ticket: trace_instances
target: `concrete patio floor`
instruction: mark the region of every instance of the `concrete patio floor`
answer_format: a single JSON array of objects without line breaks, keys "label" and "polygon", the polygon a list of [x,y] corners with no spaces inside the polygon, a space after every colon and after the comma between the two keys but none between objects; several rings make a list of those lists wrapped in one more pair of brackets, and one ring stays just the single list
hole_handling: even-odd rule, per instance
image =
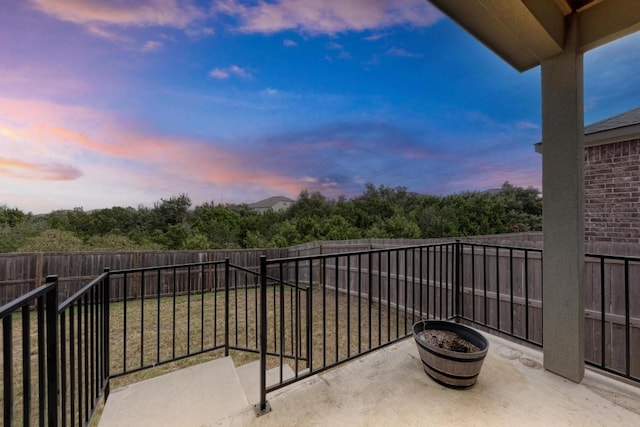
[{"label": "concrete patio floor", "polygon": [[[207,396],[212,387],[224,390],[228,388],[225,384],[197,381],[194,387],[205,387],[201,393],[195,388],[188,393],[189,403],[174,402],[151,409],[147,404],[155,400],[150,396],[165,388],[179,387],[181,373],[177,372],[130,386],[136,393],[129,392],[120,399],[130,406],[109,407],[120,392],[114,391],[108,402],[100,425],[140,425],[140,418],[134,416],[136,408],[147,408],[147,413],[154,413],[154,425],[213,426],[409,426],[423,425],[444,426],[511,426],[516,425],[601,426],[640,426],[640,388],[588,370],[582,384],[576,384],[542,369],[542,353],[485,333],[490,342],[490,349],[475,387],[469,390],[450,390],[436,383],[424,373],[413,339],[407,339],[337,368],[276,391],[267,396],[273,411],[257,418],[246,398],[239,397],[237,403],[216,405]],[[108,423],[110,411],[131,422]],[[206,378],[205,372],[188,371],[186,378]],[[204,396],[199,403],[194,403],[193,396]],[[150,383],[147,389],[143,383]]]}]

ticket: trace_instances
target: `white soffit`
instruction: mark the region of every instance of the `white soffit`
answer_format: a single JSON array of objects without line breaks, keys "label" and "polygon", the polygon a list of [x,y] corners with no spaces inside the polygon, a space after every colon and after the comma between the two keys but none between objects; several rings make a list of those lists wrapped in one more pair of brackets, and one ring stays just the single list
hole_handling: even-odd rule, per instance
[{"label": "white soffit", "polygon": [[524,71],[539,65],[540,61],[558,54],[563,50],[564,40],[565,16],[574,10],[578,13],[579,27],[579,49],[584,52],[634,32],[640,30],[640,0],[461,0],[430,0],[433,4],[512,66],[519,71]]}]

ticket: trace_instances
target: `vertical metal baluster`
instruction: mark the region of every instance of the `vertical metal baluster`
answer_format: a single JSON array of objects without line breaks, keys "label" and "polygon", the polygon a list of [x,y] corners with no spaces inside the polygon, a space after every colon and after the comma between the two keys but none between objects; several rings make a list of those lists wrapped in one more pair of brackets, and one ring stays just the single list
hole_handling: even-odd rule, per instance
[{"label": "vertical metal baluster", "polygon": [[177,273],[175,265],[172,270],[173,289],[172,290],[172,305],[173,309],[172,316],[172,358],[175,359],[176,355],[176,301]]},{"label": "vertical metal baluster", "polygon": [[496,247],[496,305],[496,320],[497,324],[496,326],[497,330],[501,330],[500,313],[500,287],[499,260],[500,258],[499,247]]},{"label": "vertical metal baluster", "polygon": [[[296,277],[296,322],[297,343],[296,347],[297,355],[297,365],[299,370],[300,361],[305,361],[303,345],[303,314],[304,308],[302,298],[303,300],[303,294],[306,302],[306,296],[308,292],[300,280],[300,260],[295,260],[295,266],[296,272],[294,273]],[[298,376],[298,371],[296,371],[296,376]]]},{"label": "vertical metal baluster", "polygon": [[326,313],[327,306],[326,308],[326,258],[322,258],[322,307],[323,329],[323,339],[322,344],[323,362],[322,367],[326,367],[326,338],[327,336],[326,323],[327,318]]},{"label": "vertical metal baluster", "polygon": [[391,311],[391,254],[391,250],[386,250],[387,256],[387,272],[386,270],[387,276],[387,340],[391,342],[391,318],[392,320]]},{"label": "vertical metal baluster", "polygon": [[406,248],[403,252],[404,256],[404,271],[403,269],[404,277],[404,304],[403,302],[404,308],[404,316],[403,320],[404,326],[404,335],[408,334],[407,327],[408,305],[408,253]]},{"label": "vertical metal baluster", "polygon": [[47,364],[46,368],[47,388],[47,416],[50,426],[56,427],[58,423],[58,402],[59,382],[58,369],[59,365],[58,354],[58,344],[59,340],[58,331],[58,276],[47,276],[45,280],[47,284],[52,285],[52,289],[47,292],[44,297],[46,305],[46,327],[47,341],[46,346]]},{"label": "vertical metal baluster", "polygon": [[[31,382],[31,348],[30,338],[31,334],[30,327],[30,310],[29,305],[24,305],[21,310],[22,318],[22,373],[23,391],[22,395],[23,403],[23,425],[27,427],[31,424],[31,403],[32,399]],[[6,318],[11,318],[13,314],[8,314]],[[11,351],[11,347],[9,349],[4,351]],[[4,364],[5,367],[12,366]],[[14,329],[9,329],[11,333]],[[7,386],[6,381],[3,385]],[[40,353],[38,357],[42,357]]]},{"label": "vertical metal baluster", "polygon": [[372,298],[372,293],[371,289],[373,286],[373,255],[369,251],[369,263],[367,275],[368,281],[368,288],[369,290],[367,296],[369,304],[369,320],[368,324],[369,328],[369,345],[368,349],[371,349],[373,341],[372,339],[371,324],[371,307],[373,303]]},{"label": "vertical metal baluster", "polygon": [[309,374],[313,372],[313,260],[309,258],[309,285],[307,293],[307,352]]},{"label": "vertical metal baluster", "polygon": [[335,361],[337,362],[339,359],[339,258],[337,255],[335,258]]},{"label": "vertical metal baluster", "polygon": [[141,272],[141,303],[140,301],[141,309],[141,318],[140,325],[141,329],[140,344],[140,368],[144,366],[144,329],[144,311],[145,289],[145,272],[143,269]]},{"label": "vertical metal baluster", "polygon": [[347,255],[347,281],[346,285],[347,313],[347,332],[346,330],[347,336],[347,358],[349,358],[351,354],[351,323],[350,319],[351,315],[350,296],[351,292],[351,255]]},{"label": "vertical metal baluster", "polygon": [[488,325],[488,304],[487,291],[488,279],[487,264],[486,245],[483,245],[483,278],[484,300],[484,325]]},{"label": "vertical metal baluster", "polygon": [[46,414],[46,404],[47,400],[46,385],[46,372],[45,329],[45,298],[41,296],[38,298],[37,309],[37,317],[38,363],[38,382],[39,404],[39,419],[40,425],[44,425]]},{"label": "vertical metal baluster", "polygon": [[458,252],[460,260],[459,262],[460,268],[460,277],[459,281],[460,285],[459,295],[460,299],[460,317],[465,318],[465,301],[464,303],[465,285],[464,254],[464,244],[459,242],[459,252]]},{"label": "vertical metal baluster", "polygon": [[472,320],[475,321],[476,317],[476,306],[475,287],[476,279],[475,256],[475,244],[471,244],[471,254],[472,266],[471,264],[472,272]]},{"label": "vertical metal baluster", "polygon": [[528,250],[525,249],[525,278],[524,282],[525,286],[525,339],[529,341],[529,285],[528,287],[529,281],[529,276],[528,271],[529,267],[528,256]]},{"label": "vertical metal baluster", "polygon": [[83,311],[84,329],[84,401],[84,420],[88,422],[90,413],[89,392],[89,387],[90,383],[89,376],[89,348],[89,304],[88,293],[83,296],[83,303],[84,307]]},{"label": "vertical metal baluster", "polygon": [[450,293],[449,289],[450,285],[449,278],[449,248],[451,248],[447,245],[442,248],[446,249],[445,254],[444,271],[445,275],[445,279],[444,283],[445,287],[444,298],[445,303],[444,304],[444,318],[448,320],[449,312],[449,293]]},{"label": "vertical metal baluster", "polygon": [[71,426],[75,425],[75,382],[76,384],[75,375],[75,356],[74,349],[75,333],[74,310],[74,304],[69,305],[69,366],[70,376],[69,380],[70,386],[70,424]]},{"label": "vertical metal baluster", "polygon": [[[278,265],[279,267],[279,335],[280,339],[279,354],[279,382],[282,383],[283,381],[284,359],[285,341],[285,306],[284,308],[285,301],[284,297],[283,266],[284,262],[280,261]],[[278,312],[274,306],[274,314]]]},{"label": "vertical metal baluster", "polygon": [[161,327],[160,320],[161,314],[160,305],[161,297],[160,299],[161,291],[161,271],[159,268],[157,271],[156,296],[157,303],[156,310],[157,321],[156,324],[156,330],[157,334],[156,341],[156,363],[160,364],[160,345]]},{"label": "vertical metal baluster", "polygon": [[439,245],[439,319],[443,319],[443,277],[444,273],[443,268],[443,245]]},{"label": "vertical metal baluster", "polygon": [[[3,325],[3,401],[3,420],[5,426],[12,426],[14,423],[13,409],[14,403],[13,388],[14,390],[13,377],[13,324],[11,315],[8,315],[2,319]],[[40,407],[40,413],[43,413],[43,407]],[[41,307],[39,303],[37,307]]]},{"label": "vertical metal baluster", "polygon": [[[90,370],[89,377],[89,387],[90,393],[87,393],[87,398],[89,398],[89,402],[93,402],[93,395],[95,388],[95,382],[94,378],[95,370],[95,352],[96,354],[95,341],[96,331],[95,326],[96,304],[96,288],[92,287],[88,292],[89,298],[89,342],[88,344],[90,349],[89,354],[89,366]],[[90,404],[93,408],[93,403]]]},{"label": "vertical metal baluster", "polygon": [[362,350],[362,312],[361,314],[362,308],[362,255],[360,252],[358,255],[358,352],[360,353]]},{"label": "vertical metal baluster", "polygon": [[127,373],[127,310],[128,290],[127,281],[127,277],[128,277],[127,273],[124,273],[123,278],[123,294],[124,292],[123,305],[123,364],[122,373]]},{"label": "vertical metal baluster", "polygon": [[424,286],[423,279],[423,247],[420,247],[419,250],[419,319],[423,318],[424,307],[423,306],[423,284]]},{"label": "vertical metal baluster", "polygon": [[514,334],[514,282],[513,259],[513,250],[511,247],[509,250],[509,260],[510,282],[510,332],[513,337]]},{"label": "vertical metal baluster", "polygon": [[396,326],[395,337],[398,338],[399,336],[399,325],[400,321],[399,317],[400,307],[400,279],[399,275],[400,269],[399,250],[395,249],[395,277],[396,299]]},{"label": "vertical metal baluster", "polygon": [[187,265],[187,334],[186,338],[187,342],[187,354],[191,354],[190,348],[191,340],[191,267]]},{"label": "vertical metal baluster", "polygon": [[200,272],[201,280],[201,335],[200,339],[201,341],[201,346],[200,350],[204,352],[204,341],[205,319],[205,289],[207,281],[206,280],[206,275],[204,267],[204,264],[201,264],[201,274]]},{"label": "vertical metal baluster", "polygon": [[378,270],[377,281],[378,311],[377,309],[378,315],[378,346],[382,345],[382,268],[381,263],[382,255],[382,251],[378,251],[377,254],[378,266],[377,270]]},{"label": "vertical metal baluster", "polygon": [[66,427],[67,423],[67,360],[66,356],[67,350],[66,317],[65,310],[59,313],[60,331],[60,357],[61,393],[60,397],[61,401],[61,415],[62,427]]},{"label": "vertical metal baluster", "polygon": [[244,322],[245,320],[245,348],[249,347],[248,339],[249,341],[249,330],[248,307],[248,286],[247,273],[244,273],[245,280],[244,281],[244,289],[245,317]]},{"label": "vertical metal baluster", "polygon": [[600,294],[601,315],[601,367],[604,368],[606,364],[606,336],[605,338],[606,330],[606,319],[605,315],[606,311],[605,306],[605,258],[601,256],[600,259],[600,279],[601,289],[600,288],[601,296]]}]

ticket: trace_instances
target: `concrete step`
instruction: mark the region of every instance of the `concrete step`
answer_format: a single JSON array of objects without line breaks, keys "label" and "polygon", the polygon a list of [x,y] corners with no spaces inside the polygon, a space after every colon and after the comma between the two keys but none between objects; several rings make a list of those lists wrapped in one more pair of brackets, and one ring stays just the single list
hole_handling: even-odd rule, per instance
[{"label": "concrete step", "polygon": [[[260,399],[260,392],[259,388],[260,380],[260,361],[256,361],[237,367],[236,370],[241,384],[248,401],[252,404],[258,403]],[[280,368],[274,368],[267,371],[267,386],[269,386],[280,382]],[[292,368],[288,365],[284,363],[282,371],[282,381],[285,381],[294,377],[295,374]]]},{"label": "concrete step", "polygon": [[99,423],[100,427],[145,426],[195,426],[212,425],[234,413],[247,408],[249,404],[233,362],[230,356],[187,368],[137,383],[112,391],[106,404]]}]

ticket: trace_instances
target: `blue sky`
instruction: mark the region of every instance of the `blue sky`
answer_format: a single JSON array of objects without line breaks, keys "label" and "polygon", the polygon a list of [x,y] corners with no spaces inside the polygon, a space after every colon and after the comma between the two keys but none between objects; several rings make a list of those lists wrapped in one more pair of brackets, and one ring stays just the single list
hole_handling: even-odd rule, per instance
[{"label": "blue sky", "polygon": [[[8,0],[0,14],[0,203],[36,213],[59,209],[149,205],[160,199],[187,192],[194,202],[249,203],[277,194],[296,198],[301,190],[320,191],[329,197],[359,195],[366,184],[407,187],[411,191],[438,195],[499,187],[504,182],[541,188],[541,160],[531,145],[540,140],[540,69],[518,73],[423,0],[345,0],[201,1],[159,0],[112,1],[54,0]],[[640,32],[585,54],[585,120],[588,124],[639,106],[640,94],[640,37]]]}]

